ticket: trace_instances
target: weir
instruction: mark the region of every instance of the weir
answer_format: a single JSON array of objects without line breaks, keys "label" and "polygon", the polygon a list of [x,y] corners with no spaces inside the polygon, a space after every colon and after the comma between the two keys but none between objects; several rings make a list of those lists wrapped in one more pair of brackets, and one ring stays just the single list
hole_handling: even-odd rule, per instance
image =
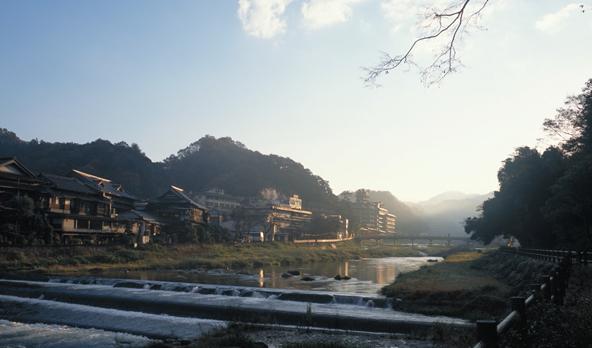
[{"label": "weir", "polygon": [[242,286],[178,282],[155,281],[109,278],[85,277],[50,277],[47,282],[54,283],[79,284],[86,285],[105,285],[120,288],[128,288],[195,293],[207,295],[216,295],[246,297],[265,298],[275,300],[285,300],[312,303],[324,303],[343,304],[382,308],[391,308],[392,303],[390,299],[380,295],[362,294],[328,291],[310,291],[294,289],[265,288]]},{"label": "weir", "polygon": [[[473,324],[465,320],[439,316],[435,317],[395,311],[389,308],[380,308],[364,305],[347,303],[355,300],[355,295],[334,294],[310,291],[283,291],[260,289],[256,292],[251,289],[242,287],[222,287],[211,285],[167,282],[117,281],[110,285],[102,284],[78,284],[55,282],[0,280],[0,294],[29,298],[42,299],[75,304],[122,310],[191,318],[212,319],[239,322],[291,325],[374,332],[399,333],[424,332],[430,330],[434,325],[473,328]],[[226,295],[216,293],[208,294],[200,293],[199,289],[209,288],[217,289],[230,288]],[[173,291],[166,288],[175,284],[181,288],[198,290],[194,291]],[[368,303],[373,300],[365,295],[360,297]],[[244,296],[248,291],[252,291],[253,296]],[[156,290],[156,285],[160,285],[160,290]],[[326,296],[333,297],[330,302]]]}]

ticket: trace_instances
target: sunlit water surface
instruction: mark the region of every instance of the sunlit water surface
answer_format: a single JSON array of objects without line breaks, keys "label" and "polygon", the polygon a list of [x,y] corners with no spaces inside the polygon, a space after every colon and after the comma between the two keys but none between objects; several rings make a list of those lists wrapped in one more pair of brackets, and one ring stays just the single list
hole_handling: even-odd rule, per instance
[{"label": "sunlit water surface", "polygon": [[[200,269],[190,270],[158,270],[128,271],[107,271],[102,274],[103,277],[186,282],[275,288],[360,293],[368,293],[375,294],[384,286],[393,282],[399,274],[416,270],[425,265],[434,264],[434,260],[442,261],[440,257],[388,257],[386,258],[373,258],[345,261],[335,261],[307,264],[299,266],[272,266],[235,271],[219,269],[209,270]],[[298,270],[304,275],[286,277],[286,271]],[[352,277],[348,280],[334,280],[335,275]],[[311,281],[301,280],[305,276],[315,279]]]}]

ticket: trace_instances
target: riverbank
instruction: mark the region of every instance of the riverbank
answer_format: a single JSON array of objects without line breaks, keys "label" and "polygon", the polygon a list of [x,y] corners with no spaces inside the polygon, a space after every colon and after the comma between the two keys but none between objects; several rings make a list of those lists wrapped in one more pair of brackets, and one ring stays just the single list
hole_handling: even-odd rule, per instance
[{"label": "riverbank", "polygon": [[572,269],[563,307],[549,302],[538,301],[528,309],[529,328],[527,337],[523,337],[518,327],[513,327],[507,334],[503,335],[500,343],[502,347],[516,347],[525,346],[546,348],[561,347],[569,348],[592,347],[592,267],[583,265],[575,265]]},{"label": "riverbank", "polygon": [[62,273],[99,272],[107,270],[191,269],[200,268],[210,268],[239,269],[272,265],[281,265],[286,266],[317,262],[377,257],[402,256],[422,256],[440,253],[450,248],[443,246],[433,246],[422,248],[403,246],[364,246],[352,241],[326,245],[312,246],[276,242],[272,243],[242,244],[233,245],[219,244],[151,245],[135,249],[118,246],[18,247],[0,247],[0,269],[7,273]]},{"label": "riverbank", "polygon": [[176,348],[180,347],[193,348],[219,348],[230,347],[253,348],[279,347],[288,348],[388,348],[392,347],[411,348],[445,348],[429,340],[420,340],[393,334],[372,334],[360,332],[354,332],[321,330],[303,327],[270,327],[264,328],[245,325],[232,324],[227,328],[213,331],[190,343],[171,340],[152,344],[146,348]]},{"label": "riverbank", "polygon": [[474,251],[456,253],[447,257],[444,262],[428,267],[423,267],[417,271],[400,275],[394,283],[383,288],[382,293],[389,297],[395,298],[393,307],[397,310],[434,315],[444,315],[474,320],[479,319],[499,319],[505,316],[509,309],[509,298],[518,294],[526,289],[528,283],[532,282],[543,274],[547,274],[554,265],[524,257],[495,251],[484,253]]}]

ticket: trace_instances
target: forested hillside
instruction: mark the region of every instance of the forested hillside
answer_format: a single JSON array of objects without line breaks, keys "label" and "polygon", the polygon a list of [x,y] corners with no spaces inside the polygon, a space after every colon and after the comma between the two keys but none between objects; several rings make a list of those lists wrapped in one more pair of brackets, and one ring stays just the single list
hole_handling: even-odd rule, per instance
[{"label": "forested hillside", "polygon": [[67,175],[73,168],[112,179],[123,185],[127,191],[144,198],[154,196],[163,191],[169,182],[167,173],[161,169],[161,165],[152,162],[140,149],[136,144],[129,145],[124,142],[114,144],[108,141],[99,139],[86,144],[66,143],[53,143],[35,140],[23,141],[15,134],[5,129],[0,129],[0,157],[15,156],[29,168],[35,172],[43,172],[63,175]]},{"label": "forested hillside", "polygon": [[301,164],[289,158],[273,155],[265,155],[247,148],[241,143],[227,137],[217,139],[211,136],[206,136],[166,159],[163,166],[168,175],[179,185],[191,191],[198,191],[213,187],[224,188],[228,193],[241,196],[251,196],[258,195],[263,188],[273,188],[283,195],[300,194],[304,201],[303,205],[308,208],[325,210],[334,208],[337,200],[333,194],[328,182],[319,176],[315,175]]},{"label": "forested hillside", "polygon": [[33,171],[67,175],[72,168],[109,178],[124,185],[127,191],[143,198],[151,198],[163,192],[171,183],[193,192],[210,188],[221,188],[234,195],[247,196],[258,195],[263,188],[273,188],[283,195],[299,194],[303,197],[305,207],[329,211],[336,210],[337,201],[327,181],[315,175],[301,164],[288,158],[272,155],[266,155],[250,150],[240,143],[229,138],[204,137],[161,162],[152,162],[140,149],[136,144],[129,145],[125,142],[113,143],[100,139],[86,144],[66,143],[53,143],[35,140],[23,141],[15,134],[5,129],[0,129],[0,156],[15,156]]},{"label": "forested hillside", "polygon": [[485,201],[480,215],[467,219],[465,229],[474,238],[488,242],[499,235],[516,237],[522,245],[549,248],[592,249],[592,78],[586,84],[581,94],[568,98],[564,106],[559,109],[555,117],[546,120],[543,125],[549,136],[560,140],[558,146],[551,146],[543,151],[528,147],[519,147],[513,155],[505,160],[498,173],[500,188],[493,197]]}]

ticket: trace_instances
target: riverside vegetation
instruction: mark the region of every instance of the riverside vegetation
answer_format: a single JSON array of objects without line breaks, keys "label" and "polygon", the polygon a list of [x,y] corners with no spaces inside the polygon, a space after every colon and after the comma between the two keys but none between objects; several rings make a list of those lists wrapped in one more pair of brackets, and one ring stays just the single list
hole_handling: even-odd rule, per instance
[{"label": "riverside vegetation", "polygon": [[377,246],[366,247],[354,242],[343,242],[332,245],[324,245],[312,246],[273,242],[273,243],[235,244],[207,244],[149,245],[136,249],[120,246],[100,246],[36,247],[0,247],[0,269],[9,273],[34,272],[38,273],[97,272],[103,270],[123,269],[132,270],[165,269],[222,268],[236,269],[274,265],[296,265],[305,263],[364,258],[370,257],[409,256],[422,256],[424,252],[431,254],[447,250],[445,246],[434,246],[427,249],[420,249],[403,246]]},{"label": "riverside vegetation", "polygon": [[502,319],[509,310],[509,299],[527,290],[528,284],[536,281],[542,274],[548,274],[555,265],[521,256],[495,251],[483,253],[475,251],[455,253],[447,257],[444,262],[428,267],[423,267],[417,271],[399,275],[394,283],[383,288],[382,293],[387,296],[395,298],[394,309],[433,315],[444,315],[469,319]]}]

